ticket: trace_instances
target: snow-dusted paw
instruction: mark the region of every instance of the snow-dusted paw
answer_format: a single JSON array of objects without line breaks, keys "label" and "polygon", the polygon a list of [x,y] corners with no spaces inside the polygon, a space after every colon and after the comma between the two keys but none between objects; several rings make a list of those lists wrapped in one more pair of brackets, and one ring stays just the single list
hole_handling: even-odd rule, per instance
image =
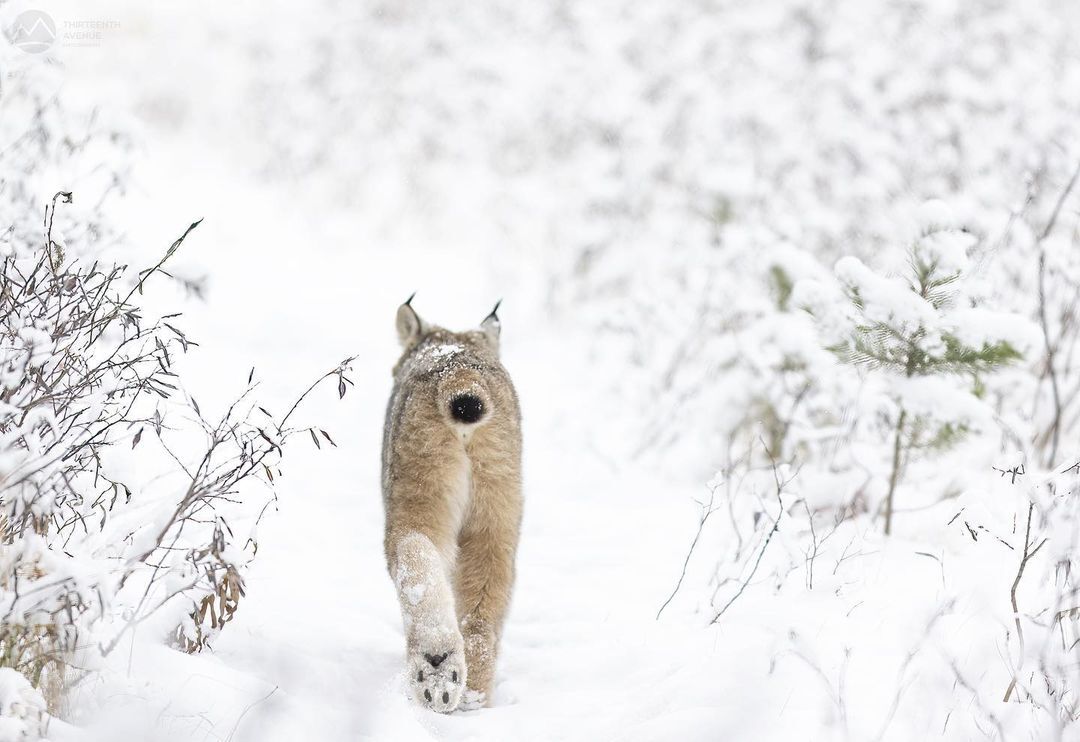
[{"label": "snow-dusted paw", "polygon": [[471,689],[466,689],[463,694],[458,709],[466,711],[478,710],[486,706],[487,698],[485,693]]},{"label": "snow-dusted paw", "polygon": [[407,670],[410,674],[410,682],[413,698],[432,710],[442,713],[450,713],[458,707],[465,689],[466,669],[464,654],[460,646],[430,646],[426,647],[422,645],[409,651]]}]

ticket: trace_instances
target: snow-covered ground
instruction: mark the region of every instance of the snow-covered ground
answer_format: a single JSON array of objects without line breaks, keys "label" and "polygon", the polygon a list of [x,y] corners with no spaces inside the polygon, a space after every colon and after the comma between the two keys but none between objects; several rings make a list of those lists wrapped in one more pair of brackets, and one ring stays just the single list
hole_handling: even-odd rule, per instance
[{"label": "snow-covered ground", "polygon": [[[104,686],[77,691],[74,705],[104,706],[85,718],[108,737],[150,722],[160,735],[209,740],[612,739],[741,738],[756,713],[738,690],[752,677],[766,683],[767,655],[753,656],[754,637],[699,629],[674,614],[656,622],[655,611],[673,587],[705,487],[603,459],[596,443],[621,432],[589,408],[610,383],[612,369],[594,364],[574,323],[555,324],[529,303],[539,288],[527,262],[507,282],[490,269],[491,245],[459,244],[462,239],[373,234],[364,212],[318,205],[298,183],[265,182],[245,172],[229,138],[200,127],[147,123],[134,187],[121,218],[137,256],[147,260],[169,243],[189,220],[204,218],[176,261],[181,273],[209,276],[207,302],[183,303],[187,332],[201,344],[183,363],[189,387],[210,415],[240,390],[251,366],[265,382],[269,401],[293,397],[303,383],[352,353],[355,387],[341,402],[328,386],[305,407],[305,417],[332,432],[339,448],[293,452],[280,480],[277,510],[260,526],[258,560],[247,581],[247,597],[234,623],[204,656],[187,657],[157,646],[151,637],[123,653]],[[516,380],[524,414],[526,507],[517,583],[492,708],[442,718],[413,705],[404,696],[402,623],[383,557],[379,458],[383,412],[398,351],[392,321],[397,305],[415,289],[418,309],[431,320],[459,329],[473,326],[503,297],[503,359]],[[92,92],[116,89],[155,91],[173,59],[191,56],[161,25],[129,31],[153,14],[128,7],[119,12],[124,28],[100,50],[82,50],[66,84]],[[102,78],[123,73],[124,43],[155,51],[138,62],[138,80]],[[788,739],[783,715],[776,718],[776,739]],[[228,85],[232,77],[226,70],[215,84]]]},{"label": "snow-covered ground", "polygon": [[189,658],[147,643],[120,658],[115,682],[142,700],[117,704],[108,690],[108,735],[119,719],[150,718],[182,739],[292,740],[523,739],[708,739],[745,734],[750,712],[743,697],[736,715],[730,701],[751,676],[767,683],[768,654],[753,656],[754,636],[698,629],[674,615],[655,621],[655,612],[674,584],[705,488],[606,461],[595,453],[594,439],[621,433],[589,412],[589,400],[605,388],[604,372],[588,362],[575,328],[552,325],[506,294],[502,311],[504,360],[516,380],[524,411],[526,506],[518,579],[492,708],[442,718],[408,703],[402,681],[404,649],[400,616],[383,557],[379,457],[383,413],[398,349],[391,322],[398,303],[415,289],[419,311],[454,328],[472,326],[501,291],[478,258],[439,245],[355,247],[365,225],[346,214],[312,216],[289,202],[290,194],[227,171],[228,153],[210,142],[176,139],[156,148],[169,156],[149,155],[142,174],[146,198],[132,198],[135,242],[151,252],[170,240],[178,219],[205,218],[178,264],[211,274],[209,300],[184,307],[190,335],[202,344],[184,361],[188,382],[209,412],[240,390],[251,365],[283,402],[301,383],[353,352],[355,389],[339,402],[329,385],[310,401],[304,415],[332,432],[339,448],[295,451],[285,466],[276,512],[261,525],[258,560],[247,581],[247,597],[235,621],[205,656]]},{"label": "snow-covered ground", "polygon": [[[1076,150],[1057,107],[1078,75],[1075,54],[1010,24],[1005,6],[968,36],[951,25],[961,6],[890,2],[881,27],[869,4],[768,2],[748,13],[727,2],[666,10],[615,2],[577,8],[485,2],[454,11],[435,5],[319,2],[307,10],[281,3],[152,5],[134,0],[61,0],[42,4],[56,19],[104,21],[101,39],[64,49],[63,98],[136,130],[136,156],[128,191],[109,216],[127,235],[110,257],[148,266],[192,220],[203,219],[169,267],[182,276],[207,278],[205,301],[166,287],[146,298],[152,312],[184,311],[184,330],[201,344],[180,362],[185,389],[211,418],[241,392],[253,366],[262,404],[278,412],[321,373],[353,354],[352,387],[341,401],[328,385],[304,402],[299,423],[328,429],[338,447],[291,443],[235,619],[201,655],[168,650],[150,624],[71,693],[71,722],[102,740],[178,740],[813,740],[1004,739],[1005,729],[1070,738],[1028,705],[1000,703],[1016,657],[1008,597],[1024,535],[1019,489],[988,466],[996,453],[1038,427],[1048,393],[1038,383],[1030,418],[999,406],[1032,390],[1031,378],[991,386],[994,411],[950,379],[923,406],[975,406],[991,431],[959,445],[944,464],[912,457],[894,537],[883,536],[878,513],[891,447],[882,433],[896,379],[858,377],[822,349],[808,314],[783,306],[799,278],[827,282],[835,258],[853,253],[880,270],[904,266],[896,215],[928,197],[952,197],[965,227],[1018,264],[1006,293],[973,280],[970,300],[1028,313],[1032,262],[998,230],[1018,216],[1028,167],[1046,179],[1031,220],[1038,224]],[[436,716],[406,699],[402,623],[383,557],[379,458],[384,408],[398,351],[392,317],[412,292],[423,317],[457,330],[476,325],[501,297],[502,355],[522,397],[526,504],[516,586],[491,708]],[[786,411],[799,471],[779,466],[785,508],[778,509],[772,470],[735,465],[731,448],[767,437],[742,426],[762,399]],[[677,597],[656,617],[677,583],[704,504],[716,502]],[[795,394],[801,368],[778,371],[790,354],[806,353],[814,391]],[[1049,2],[1015,16],[1045,32]],[[773,301],[769,260],[783,265],[781,301]],[[877,309],[913,304],[902,286]],[[51,735],[61,742],[83,735],[57,721]],[[151,483],[159,473],[135,462],[134,476]]]}]

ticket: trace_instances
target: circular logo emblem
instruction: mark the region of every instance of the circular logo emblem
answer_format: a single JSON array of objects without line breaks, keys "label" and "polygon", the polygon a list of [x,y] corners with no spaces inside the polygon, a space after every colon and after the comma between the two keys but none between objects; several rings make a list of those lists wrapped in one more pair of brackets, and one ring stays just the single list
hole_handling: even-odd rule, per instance
[{"label": "circular logo emblem", "polygon": [[56,39],[56,26],[52,17],[43,11],[35,10],[28,10],[19,14],[7,34],[9,41],[18,48],[28,53],[41,53],[52,47]]}]

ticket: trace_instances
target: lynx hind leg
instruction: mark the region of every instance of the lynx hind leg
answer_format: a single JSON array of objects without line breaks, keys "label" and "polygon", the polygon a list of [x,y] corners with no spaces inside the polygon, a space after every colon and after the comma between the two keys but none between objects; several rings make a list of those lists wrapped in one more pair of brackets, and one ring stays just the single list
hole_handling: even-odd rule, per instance
[{"label": "lynx hind leg", "polygon": [[433,710],[448,714],[457,708],[466,685],[467,671],[463,638],[457,625],[453,592],[441,556],[428,536],[412,531],[403,537],[397,543],[394,579],[402,612],[407,642],[406,671],[413,698]]},{"label": "lynx hind leg", "polygon": [[465,654],[468,671],[466,688],[459,703],[464,710],[473,710],[485,707],[490,703],[495,667],[498,651],[498,635],[488,627],[484,627],[471,617],[465,617],[462,621],[462,629],[465,646]]},{"label": "lynx hind leg", "polygon": [[517,520],[505,528],[491,527],[462,534],[458,562],[457,582],[459,620],[464,641],[465,656],[468,668],[467,689],[463,698],[463,708],[476,708],[486,705],[490,700],[499,648],[499,638],[510,598],[514,576],[514,560],[517,542]]}]

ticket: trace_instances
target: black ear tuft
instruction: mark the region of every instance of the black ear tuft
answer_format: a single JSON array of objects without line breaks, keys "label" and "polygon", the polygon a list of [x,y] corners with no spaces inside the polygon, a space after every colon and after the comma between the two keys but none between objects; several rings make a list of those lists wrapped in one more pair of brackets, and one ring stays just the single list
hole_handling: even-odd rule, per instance
[{"label": "black ear tuft", "polygon": [[497,315],[497,310],[499,309],[502,300],[500,298],[491,312],[481,323],[481,328],[486,335],[493,346],[497,349],[501,330],[501,322]]},{"label": "black ear tuft", "polygon": [[409,348],[417,342],[425,331],[425,324],[416,311],[411,306],[411,302],[415,296],[415,291],[398,309],[396,319],[396,327],[399,340],[403,348]]}]

